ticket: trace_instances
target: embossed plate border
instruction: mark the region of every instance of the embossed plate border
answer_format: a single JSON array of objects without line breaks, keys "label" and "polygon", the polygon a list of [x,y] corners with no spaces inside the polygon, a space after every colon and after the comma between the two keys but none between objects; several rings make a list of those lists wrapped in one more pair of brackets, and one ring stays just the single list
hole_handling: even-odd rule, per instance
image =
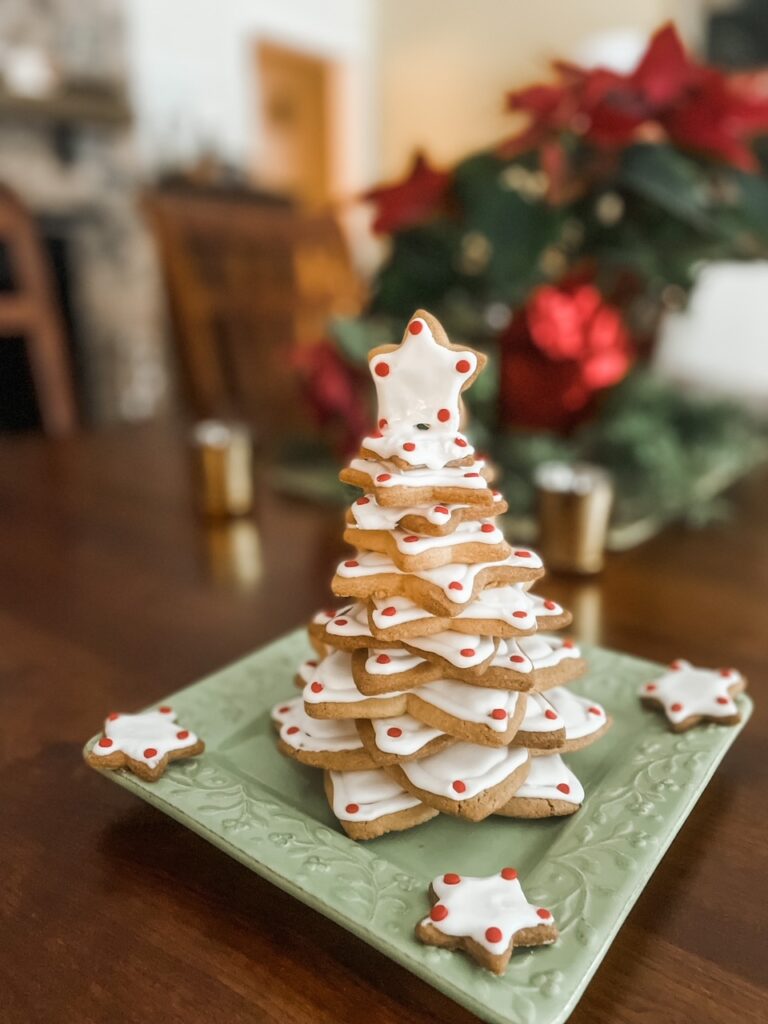
[{"label": "embossed plate border", "polygon": [[[599,648],[587,649],[591,672],[575,686],[605,704],[617,723],[602,742],[567,758],[586,783],[587,799],[576,816],[554,822],[511,822],[500,818],[473,825],[442,817],[410,832],[362,844],[354,843],[335,828],[319,796],[320,776],[279,757],[269,734],[268,711],[291,690],[295,666],[307,654],[305,631],[298,631],[158,703],[172,703],[184,724],[204,736],[208,748],[203,758],[173,765],[160,781],[150,785],[123,771],[103,774],[207,839],[227,854],[332,919],[493,1024],[561,1024],[569,1016],[628,913],[753,709],[748,696],[738,698],[743,721],[736,727],[709,726],[678,735],[667,731],[661,716],[640,709],[636,687],[659,670],[658,665]],[[413,939],[413,926],[428,907],[426,888],[431,877],[450,867],[468,874],[494,870],[508,862],[520,867],[528,897],[553,909],[562,938],[551,948],[516,952],[505,976],[499,979],[476,967],[465,956],[422,946]],[[290,800],[274,782],[277,772],[292,787]],[[245,771],[232,752],[249,760]]]}]

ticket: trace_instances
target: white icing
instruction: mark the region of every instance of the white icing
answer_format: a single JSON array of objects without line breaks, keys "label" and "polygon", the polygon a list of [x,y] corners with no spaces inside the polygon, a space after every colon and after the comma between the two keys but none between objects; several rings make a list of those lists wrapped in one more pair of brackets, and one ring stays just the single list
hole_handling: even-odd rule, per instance
[{"label": "white icing", "polygon": [[469,465],[456,467],[447,467],[438,470],[420,469],[401,471],[389,464],[373,460],[355,458],[350,461],[349,468],[369,476],[372,483],[381,489],[390,489],[394,487],[405,487],[412,488],[430,487],[458,488],[475,491],[488,489],[488,484],[481,472],[485,467],[485,460],[477,459]]},{"label": "white icing", "polygon": [[522,732],[541,733],[552,732],[564,729],[565,723],[555,709],[543,695],[536,693],[529,693],[524,717],[520,728]]},{"label": "white icing", "polygon": [[582,804],[585,795],[583,788],[578,779],[558,754],[531,758],[529,774],[521,787],[514,793],[514,798],[559,800],[574,804]]},{"label": "white icing", "polygon": [[316,672],[320,659],[318,658],[314,658],[303,661],[299,666],[297,670],[297,674],[304,683],[304,684],[308,684],[315,678],[314,673]]},{"label": "white icing", "polygon": [[546,699],[564,723],[566,741],[577,740],[596,732],[604,726],[607,720],[604,708],[596,702],[586,697],[578,695],[563,687],[557,687],[547,691]]},{"label": "white icing", "polygon": [[326,624],[326,631],[328,635],[343,637],[356,637],[361,636],[372,637],[368,620],[367,606],[360,602],[356,603],[341,610],[334,617],[329,619]]},{"label": "white icing", "polygon": [[[467,936],[494,955],[506,953],[516,932],[546,924],[554,924],[551,913],[546,909],[527,902],[516,873],[509,868],[495,875],[484,877],[459,876],[450,874],[438,876],[432,883],[432,888],[439,901],[438,906],[445,908],[448,914],[433,911],[437,920],[430,915],[422,921],[422,925],[429,925],[450,936]],[[498,941],[490,941],[488,931]],[[500,936],[490,929],[499,929]],[[508,872],[512,877],[503,877]]]},{"label": "white icing", "polygon": [[[403,508],[381,507],[373,494],[367,494],[352,503],[351,510],[356,526],[364,530],[393,530],[407,516],[419,516],[434,526],[444,526],[449,522],[453,514],[471,507],[465,504],[437,504],[429,506],[414,506]],[[501,492],[494,492],[494,504],[502,501]]]},{"label": "white icing", "polygon": [[[458,801],[472,798],[501,783],[528,761],[528,752],[524,748],[483,746],[466,742],[459,742],[444,751],[417,761],[402,763],[401,768],[413,785],[427,792]],[[463,787],[460,792],[456,787],[456,783]]]},{"label": "white icing", "polygon": [[352,719],[317,719],[309,717],[305,712],[303,696],[298,696],[279,703],[272,708],[271,717],[280,727],[280,738],[294,749],[315,752],[336,752],[362,749],[363,746]]},{"label": "white icing", "polygon": [[363,439],[362,447],[373,452],[381,459],[389,459],[396,455],[410,466],[438,470],[448,463],[474,455],[474,448],[470,445],[465,436],[456,431],[435,430],[434,424],[429,430],[421,430],[413,424],[406,424],[402,426],[393,425]]},{"label": "white icing", "polygon": [[108,756],[120,751],[131,759],[145,764],[151,769],[155,768],[166,754],[194,746],[199,740],[193,732],[184,729],[176,722],[176,714],[170,709],[158,710],[135,714],[120,713],[109,716],[104,725],[104,737],[93,745],[92,753],[97,756]]},{"label": "white icing", "polygon": [[418,555],[433,550],[470,543],[496,545],[504,543],[504,535],[489,519],[461,522],[451,534],[436,536],[417,534],[398,529],[389,531],[400,553],[407,555]]},{"label": "white icing", "polygon": [[[534,552],[525,551],[525,558],[515,552],[502,560],[469,564],[452,563],[431,569],[421,569],[408,574],[400,570],[388,556],[375,552],[361,552],[339,564],[336,571],[339,578],[360,579],[387,574],[415,576],[442,589],[446,597],[456,604],[465,604],[471,599],[475,581],[479,573],[488,568],[541,568],[542,561]],[[535,605],[544,607],[544,600],[532,597]],[[541,614],[558,614],[545,609]]]},{"label": "white icing", "polygon": [[365,669],[368,674],[373,675],[387,676],[402,673],[416,668],[424,663],[424,659],[404,649],[397,648],[383,650],[379,649],[371,649],[365,663]]},{"label": "white icing", "polygon": [[734,669],[703,669],[695,667],[685,660],[677,660],[666,674],[640,687],[639,694],[660,701],[668,720],[673,724],[678,724],[692,716],[729,717],[737,713],[738,709],[728,688],[743,681],[741,673]]},{"label": "white icing", "polygon": [[[370,368],[377,392],[380,437],[366,438],[363,444],[385,457],[398,455],[410,464],[437,469],[464,453],[471,453],[469,446],[457,447],[456,442],[460,422],[460,394],[477,369],[477,354],[470,349],[451,349],[436,342],[428,325],[422,318],[414,318],[409,324],[399,347],[371,355]],[[402,445],[409,442],[417,446],[410,452],[402,449]],[[427,425],[428,430],[419,429],[416,424]]]},{"label": "white icing", "polygon": [[[536,603],[520,585],[507,585],[502,587],[486,588],[479,597],[456,615],[454,619],[487,620],[500,621],[521,630],[532,629],[536,626],[536,618],[533,612]],[[371,618],[375,627],[380,630],[402,625],[410,622],[433,618],[431,614],[408,598],[397,597],[382,599],[373,599]],[[389,614],[384,614],[385,608]]]},{"label": "white icing", "polygon": [[520,697],[519,692],[509,692],[471,685],[457,681],[441,679],[417,688],[410,692],[422,700],[458,719],[469,722],[484,725],[496,732],[505,732],[509,725],[509,718],[515,715]]},{"label": "white icing", "polygon": [[330,776],[333,787],[333,798],[332,809],[337,818],[349,821],[369,822],[389,814],[400,812],[419,805],[421,801],[404,790],[380,768],[366,771],[342,772],[331,771]]},{"label": "white icing", "polygon": [[303,700],[308,704],[331,703],[348,703],[359,701],[385,699],[400,695],[400,691],[367,697],[357,688],[351,670],[351,654],[345,651],[334,651],[319,662],[303,691]]},{"label": "white icing", "polygon": [[532,670],[552,667],[569,658],[579,658],[581,653],[578,647],[569,641],[564,641],[559,638],[546,636],[542,634],[535,634],[526,638],[500,640],[496,654],[491,664],[495,668],[513,669],[521,674],[529,674]]},{"label": "white icing", "polygon": [[377,748],[384,753],[405,756],[409,756],[416,753],[434,739],[443,735],[441,731],[428,726],[420,722],[409,714],[391,718],[371,720]]},{"label": "white icing", "polygon": [[472,668],[485,662],[494,652],[497,640],[491,637],[460,633],[449,629],[429,636],[408,639],[409,647],[437,655],[457,667]]}]

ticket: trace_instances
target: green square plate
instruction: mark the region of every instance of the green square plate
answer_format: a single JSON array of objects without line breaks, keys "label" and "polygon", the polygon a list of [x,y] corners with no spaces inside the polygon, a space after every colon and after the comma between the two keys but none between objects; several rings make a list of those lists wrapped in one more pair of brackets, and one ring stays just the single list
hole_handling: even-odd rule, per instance
[{"label": "green square plate", "polygon": [[[641,709],[636,694],[638,685],[660,671],[658,665],[597,648],[587,651],[592,670],[573,687],[604,703],[616,722],[602,741],[567,758],[586,788],[586,802],[574,817],[559,820],[521,821],[493,818],[475,825],[443,815],[411,831],[357,844],[338,829],[324,799],[321,773],[279,756],[268,714],[274,703],[293,693],[294,666],[309,655],[304,631],[292,634],[162,701],[173,705],[183,723],[203,736],[208,749],[202,758],[173,765],[162,779],[150,785],[123,771],[105,774],[266,878],[350,930],[487,1021],[503,1024],[556,1024],[567,1019],[636,899],[741,728],[709,726],[678,735],[668,731],[661,715]],[[423,946],[413,938],[413,927],[428,909],[427,887],[432,877],[449,870],[469,875],[491,874],[507,863],[518,867],[528,899],[551,907],[562,936],[553,947],[515,952],[505,977],[492,976],[461,954]],[[748,697],[739,697],[743,726],[753,707]]]}]

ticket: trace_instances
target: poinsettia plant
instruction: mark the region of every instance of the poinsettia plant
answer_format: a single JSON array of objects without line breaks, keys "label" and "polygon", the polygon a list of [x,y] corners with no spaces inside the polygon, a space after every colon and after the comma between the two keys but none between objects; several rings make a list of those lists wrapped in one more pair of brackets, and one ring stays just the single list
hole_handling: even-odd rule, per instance
[{"label": "poinsettia plant", "polygon": [[[388,254],[374,280],[368,307],[360,320],[335,324],[332,335],[305,364],[304,379],[321,421],[346,423],[334,438],[351,449],[364,416],[356,372],[371,345],[396,339],[414,308],[426,307],[440,317],[453,337],[484,347],[498,370],[473,397],[476,431],[506,467],[527,481],[530,468],[543,454],[596,458],[613,470],[631,492],[626,468],[632,466],[637,494],[664,506],[692,504],[687,483],[659,494],[660,467],[640,452],[653,431],[645,419],[652,413],[678,478],[688,451],[691,480],[706,472],[702,445],[719,462],[751,433],[738,410],[698,404],[643,378],[662,312],[683,303],[705,261],[768,256],[768,186],[752,143],[768,131],[768,100],[756,75],[730,75],[690,57],[671,23],[657,30],[635,70],[625,73],[555,61],[553,80],[510,92],[507,109],[526,118],[520,130],[495,146],[439,170],[420,152],[403,181],[374,188],[363,198],[374,207],[373,229],[389,239]],[[603,431],[627,414],[627,405],[649,429],[636,431],[635,446],[606,444]],[[722,437],[690,426],[696,417],[722,425]],[[530,506],[530,485],[520,488],[519,512]]]}]

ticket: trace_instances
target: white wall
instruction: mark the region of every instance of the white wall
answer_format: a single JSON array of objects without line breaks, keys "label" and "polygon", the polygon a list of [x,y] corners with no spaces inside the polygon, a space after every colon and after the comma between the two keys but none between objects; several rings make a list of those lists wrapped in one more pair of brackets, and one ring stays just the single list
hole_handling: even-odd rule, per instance
[{"label": "white wall", "polygon": [[240,167],[250,167],[258,153],[258,87],[253,62],[253,43],[259,39],[267,39],[340,61],[349,83],[344,117],[348,140],[340,159],[339,178],[347,189],[358,189],[374,175],[375,134],[371,120],[373,74],[372,41],[372,0],[125,0],[131,85],[141,157],[148,170],[190,159],[206,147]]}]

